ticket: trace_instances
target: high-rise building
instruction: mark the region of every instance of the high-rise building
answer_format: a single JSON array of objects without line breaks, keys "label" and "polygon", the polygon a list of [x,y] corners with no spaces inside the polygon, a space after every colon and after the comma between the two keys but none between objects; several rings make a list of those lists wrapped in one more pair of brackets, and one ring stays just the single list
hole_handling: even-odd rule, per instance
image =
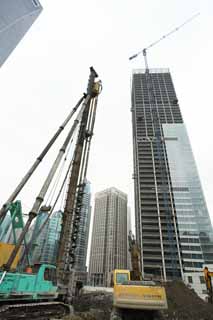
[{"label": "high-rise building", "polygon": [[18,44],[25,34],[42,11],[42,6],[38,0],[2,0],[0,3],[0,68],[10,54]]},{"label": "high-rise building", "polygon": [[7,213],[3,221],[0,225],[0,242],[5,242],[5,243],[9,242],[10,237],[12,232],[12,226],[11,217],[10,213]]},{"label": "high-rise building", "polygon": [[88,242],[89,232],[91,213],[91,191],[90,182],[86,180],[85,183],[84,191],[81,210],[81,214],[79,226],[79,231],[76,250],[75,252],[76,256],[75,269],[78,275],[78,279],[82,280],[85,284],[87,276],[87,269],[86,264],[87,254]]},{"label": "high-rise building", "polygon": [[32,260],[34,264],[39,263],[45,263],[56,264],[57,255],[60,233],[61,229],[62,213],[61,211],[54,212],[45,226],[39,236],[37,236],[38,231],[39,231],[43,224],[46,220],[48,212],[44,212],[40,211],[36,220],[35,225],[32,236],[33,246],[33,251]]},{"label": "high-rise building", "polygon": [[184,278],[184,273],[198,271],[202,269],[204,263],[213,263],[213,235],[211,223],[195,162],[186,129],[182,116],[170,73],[168,69],[152,69],[148,70],[134,70],[132,78],[132,110],[134,167],[135,191],[135,202],[136,236],[141,248],[141,262],[143,274],[169,279],[174,278]]},{"label": "high-rise building", "polygon": [[132,233],[132,228],[131,213],[131,209],[128,205],[127,210],[127,269],[130,270],[132,269],[131,262],[131,255],[129,249],[129,235],[131,231]]},{"label": "high-rise building", "polygon": [[96,193],[95,198],[94,218],[93,225],[89,270],[90,284],[102,286],[102,285],[106,286],[110,284],[111,271],[117,268],[120,269],[127,269],[127,195],[115,188],[110,188],[100,192]]}]

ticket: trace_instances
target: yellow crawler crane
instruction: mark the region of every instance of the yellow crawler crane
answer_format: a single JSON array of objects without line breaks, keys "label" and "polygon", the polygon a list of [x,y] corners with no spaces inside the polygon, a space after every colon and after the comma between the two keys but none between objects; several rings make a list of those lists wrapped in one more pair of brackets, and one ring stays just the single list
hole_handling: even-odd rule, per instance
[{"label": "yellow crawler crane", "polygon": [[142,279],[142,275],[140,269],[140,251],[138,246],[134,238],[130,232],[129,239],[129,249],[131,256],[132,267],[133,271],[125,270],[114,270],[112,274],[112,283],[114,288],[113,293],[113,308],[110,320],[123,320],[126,318],[131,319],[131,316],[134,316],[134,318],[151,320],[155,319],[155,316],[157,316],[157,311],[169,308],[168,307],[165,289],[161,284],[157,285],[156,282]]}]

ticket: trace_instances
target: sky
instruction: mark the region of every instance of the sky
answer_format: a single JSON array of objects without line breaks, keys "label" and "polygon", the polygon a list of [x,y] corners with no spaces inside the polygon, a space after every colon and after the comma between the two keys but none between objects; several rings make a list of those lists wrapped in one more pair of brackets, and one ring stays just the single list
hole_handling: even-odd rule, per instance
[{"label": "sky", "polygon": [[[211,219],[213,222],[213,155],[212,126],[213,106],[212,97],[213,15],[213,0],[113,0],[103,1],[97,0],[59,1],[41,0],[44,10],[27,34],[0,70],[1,105],[0,114],[0,143],[1,147],[0,168],[0,202],[4,203],[26,172],[86,89],[90,65],[95,68],[103,84],[103,90],[99,98],[94,134],[91,148],[88,174],[93,194],[106,188],[113,186],[127,193],[133,217],[134,215],[132,141],[130,83],[132,68],[145,68],[142,56],[130,62],[127,58],[137,52],[181,24],[195,13],[201,12],[197,18],[147,52],[149,68],[169,68],[171,72],[184,120],[186,125],[199,172]],[[42,163],[28,185],[20,195],[25,211],[30,210],[59,147],[61,139],[59,143],[51,150],[50,154]]]}]

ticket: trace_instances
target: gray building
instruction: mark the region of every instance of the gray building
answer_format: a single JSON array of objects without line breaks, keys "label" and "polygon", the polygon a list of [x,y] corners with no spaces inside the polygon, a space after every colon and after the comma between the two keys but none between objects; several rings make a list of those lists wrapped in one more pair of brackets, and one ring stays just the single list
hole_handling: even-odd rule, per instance
[{"label": "gray building", "polygon": [[109,285],[111,273],[111,271],[117,268],[120,269],[127,269],[127,195],[115,188],[110,188],[100,192],[96,193],[95,198],[94,218],[93,225],[89,271],[90,284],[94,285],[105,286]]},{"label": "gray building", "polygon": [[18,44],[28,30],[39,15],[41,13],[42,9],[40,2],[37,0],[1,0],[0,3],[0,67],[1,67],[10,54]]},{"label": "gray building", "polygon": [[86,181],[85,184],[81,210],[81,215],[79,227],[79,232],[75,254],[76,254],[75,270],[78,271],[86,272],[87,271],[86,264],[87,253],[88,243],[89,232],[91,213],[91,191],[90,182]]},{"label": "gray building", "polygon": [[205,201],[197,169],[173,84],[170,73],[168,69],[150,69],[149,71],[143,70],[134,70],[132,78],[132,110],[134,167],[135,197],[136,236],[141,248],[141,260],[143,274],[167,279],[176,278],[184,278],[184,273],[199,271],[205,263],[213,263],[213,235],[211,223]]}]

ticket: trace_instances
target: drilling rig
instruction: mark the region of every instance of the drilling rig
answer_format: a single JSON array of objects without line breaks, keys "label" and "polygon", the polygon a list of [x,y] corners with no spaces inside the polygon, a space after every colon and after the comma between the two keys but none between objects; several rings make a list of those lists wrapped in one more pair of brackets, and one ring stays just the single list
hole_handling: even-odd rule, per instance
[{"label": "drilling rig", "polygon": [[[75,250],[78,237],[81,214],[82,201],[88,165],[91,140],[93,135],[97,107],[98,97],[102,89],[102,85],[95,70],[91,66],[87,89],[76,105],[31,167],[9,198],[2,207],[0,211],[0,223],[4,222],[5,217],[9,214],[11,218],[13,232],[18,227],[22,230],[18,238],[15,240],[13,245],[5,243],[0,243],[1,256],[0,263],[0,319],[12,319],[16,319],[16,310],[27,319],[34,314],[34,312],[40,313],[40,317],[53,313],[62,315],[70,310],[74,288],[75,260]],[[48,213],[47,218],[35,236],[38,237],[51,215],[60,196],[62,191],[66,187],[67,193],[62,221],[62,227],[61,231],[56,265],[45,264],[39,265],[32,265],[30,253],[33,245],[32,241],[27,242],[26,237],[33,221],[45,207]],[[80,110],[65,139],[63,144],[60,149],[28,215],[28,219],[24,225],[21,203],[15,199],[28,181],[70,120],[74,114],[80,107]],[[77,136],[73,154],[66,173],[53,205],[48,207],[42,206],[48,191],[56,174],[59,170],[62,160],[66,160],[69,148],[73,141],[74,133]],[[27,258],[23,259],[24,254]]]}]

